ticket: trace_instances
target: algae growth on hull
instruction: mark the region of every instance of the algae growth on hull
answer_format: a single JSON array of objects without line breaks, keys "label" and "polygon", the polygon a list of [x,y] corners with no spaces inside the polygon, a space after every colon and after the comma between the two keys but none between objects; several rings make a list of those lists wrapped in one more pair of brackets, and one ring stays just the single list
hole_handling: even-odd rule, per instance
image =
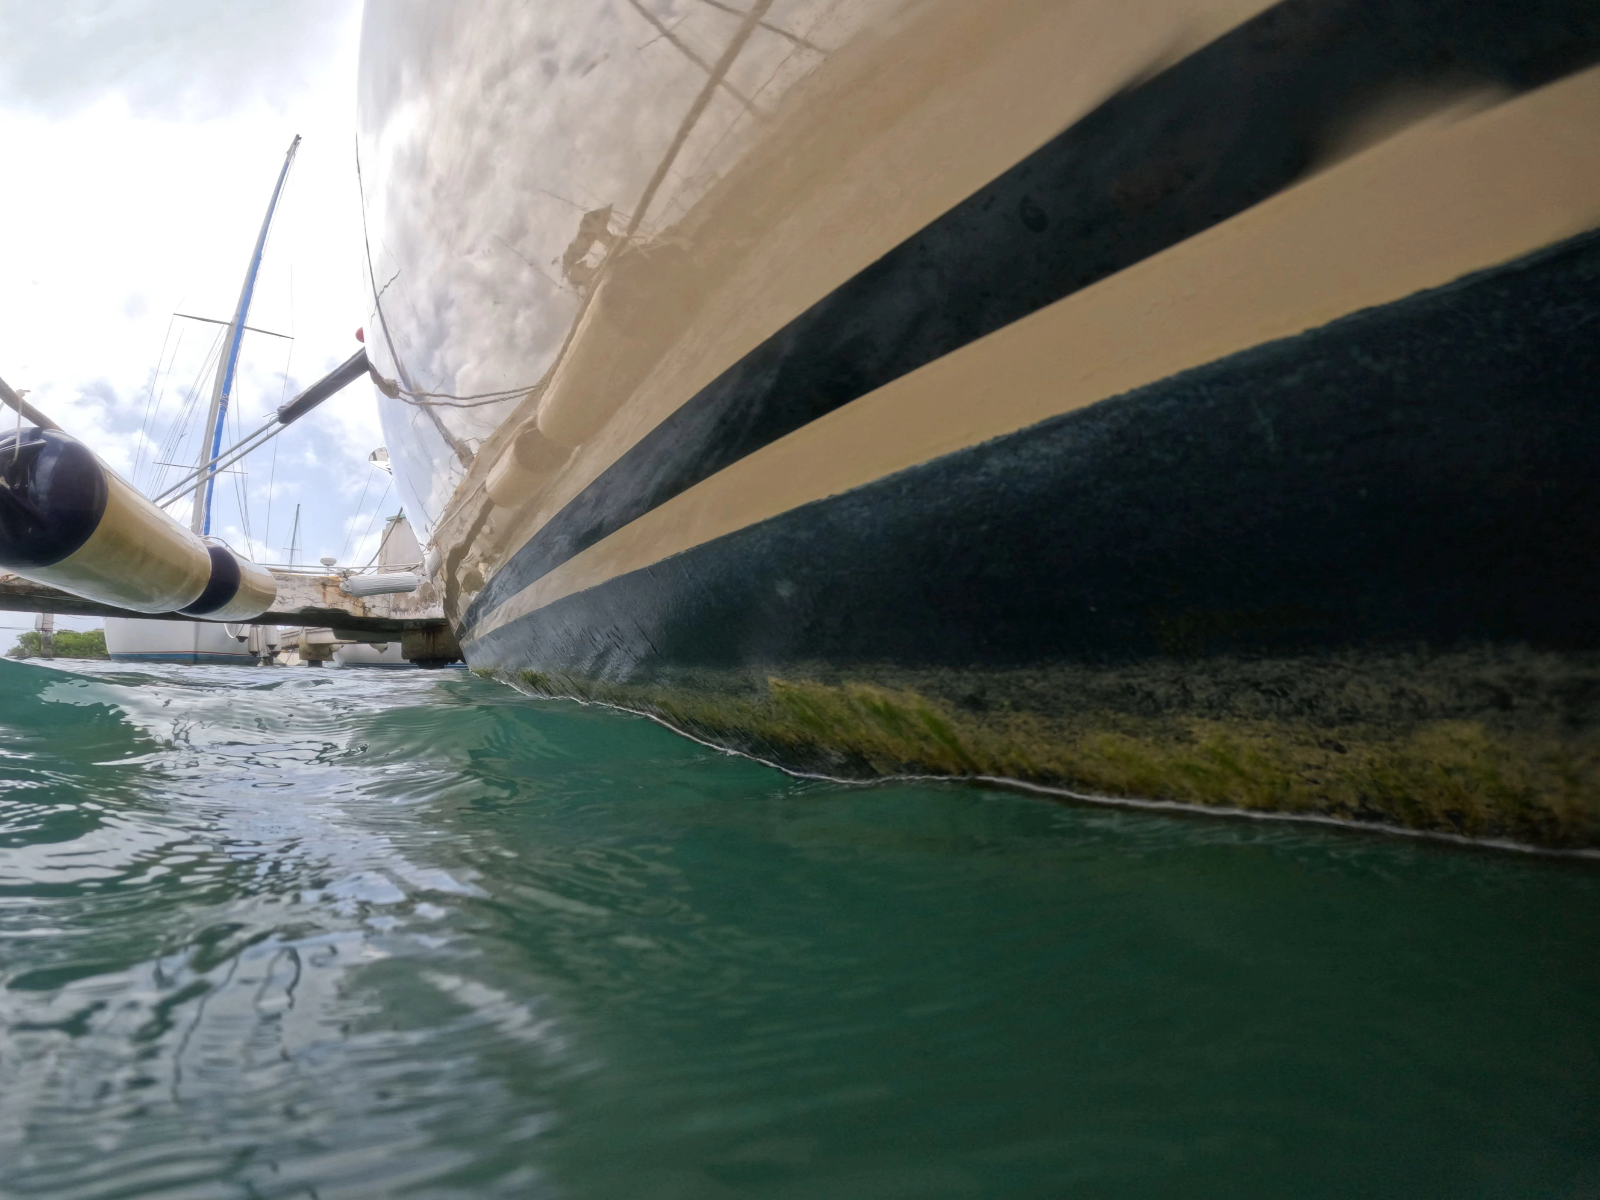
[{"label": "algae growth on hull", "polygon": [[1060,665],[1009,671],[909,671],[895,667],[843,670],[816,664],[769,672],[686,672],[623,683],[531,671],[504,674],[507,681],[537,695],[602,703],[650,715],[691,736],[795,770],[852,779],[925,774],[1013,781],[1104,797],[1333,818],[1464,837],[1567,849],[1600,847],[1600,656],[1547,653],[1522,647],[1482,647],[1441,653],[1423,650],[1263,659],[1215,658],[1095,667]]}]

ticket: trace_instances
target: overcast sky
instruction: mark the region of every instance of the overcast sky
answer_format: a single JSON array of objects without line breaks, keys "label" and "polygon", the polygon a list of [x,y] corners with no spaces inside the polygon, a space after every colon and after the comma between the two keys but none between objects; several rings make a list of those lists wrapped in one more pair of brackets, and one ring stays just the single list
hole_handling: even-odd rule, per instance
[{"label": "overcast sky", "polygon": [[[145,490],[154,483],[152,460],[192,460],[203,412],[188,423],[196,433],[175,451],[168,440],[184,403],[198,387],[202,407],[210,392],[203,368],[219,327],[173,318],[176,311],[223,319],[230,317],[283,154],[295,133],[304,137],[265,256],[249,324],[293,336],[293,341],[247,333],[234,403],[245,428],[353,352],[363,313],[360,226],[353,156],[358,0],[0,0],[0,141],[6,186],[0,189],[0,375]],[[384,514],[400,507],[387,478],[366,460],[382,442],[371,385],[360,381],[279,438],[275,470],[270,446],[247,461],[248,475],[218,479],[212,530],[262,561],[283,561],[296,502],[301,503],[300,562],[327,554],[362,563],[375,546]],[[237,491],[248,493],[242,517]]]}]

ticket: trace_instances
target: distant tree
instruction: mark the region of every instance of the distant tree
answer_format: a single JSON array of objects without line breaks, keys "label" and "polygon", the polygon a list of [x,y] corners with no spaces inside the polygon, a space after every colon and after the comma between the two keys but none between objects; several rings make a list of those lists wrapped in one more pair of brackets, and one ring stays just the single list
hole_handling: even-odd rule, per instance
[{"label": "distant tree", "polygon": [[[69,659],[91,659],[108,657],[103,630],[80,631],[58,630],[54,634],[54,657]],[[38,657],[41,653],[41,634],[36,631],[25,631],[19,635],[16,645],[8,652],[8,656],[16,658]]]}]

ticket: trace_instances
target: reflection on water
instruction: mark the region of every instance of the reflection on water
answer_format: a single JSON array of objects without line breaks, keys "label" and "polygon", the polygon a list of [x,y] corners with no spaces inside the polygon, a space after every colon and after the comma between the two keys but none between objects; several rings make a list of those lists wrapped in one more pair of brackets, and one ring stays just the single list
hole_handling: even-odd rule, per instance
[{"label": "reflection on water", "polygon": [[793,780],[613,712],[530,701],[465,674],[0,665],[0,1197],[532,1197],[1587,1196],[1600,1191],[1600,866],[1320,829],[1069,807],[967,787],[895,784],[860,790]]}]

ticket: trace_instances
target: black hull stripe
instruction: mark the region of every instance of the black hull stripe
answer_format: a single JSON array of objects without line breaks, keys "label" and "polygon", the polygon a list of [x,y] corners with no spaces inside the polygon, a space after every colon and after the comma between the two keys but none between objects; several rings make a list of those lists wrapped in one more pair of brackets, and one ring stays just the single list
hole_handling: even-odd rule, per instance
[{"label": "black hull stripe", "polygon": [[549,604],[466,645],[470,664],[633,684],[705,669],[785,667],[1019,668],[1053,661],[1100,662],[1419,645],[1523,644],[1555,651],[1600,650],[1600,417],[1593,390],[1600,366],[1600,233],[1505,267],[1270,344],[783,514]]},{"label": "black hull stripe", "polygon": [[893,380],[1264,201],[1304,174],[1368,106],[1403,87],[1492,85],[1514,92],[1544,84],[1600,59],[1600,5],[1584,0],[1287,0],[1140,85],[1118,95],[811,307],[680,407],[567,504],[505,563],[464,614],[464,629],[570,557],[732,463]]}]

